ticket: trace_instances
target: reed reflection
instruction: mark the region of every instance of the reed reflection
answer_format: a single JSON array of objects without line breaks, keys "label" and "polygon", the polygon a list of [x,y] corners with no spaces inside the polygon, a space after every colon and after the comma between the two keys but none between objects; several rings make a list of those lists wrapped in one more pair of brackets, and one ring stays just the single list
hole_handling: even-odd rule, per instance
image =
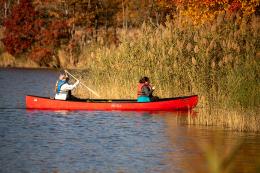
[{"label": "reed reflection", "polygon": [[198,173],[211,172],[221,173],[224,172],[251,172],[253,173],[259,171],[259,163],[260,153],[258,152],[260,145],[260,134],[251,133],[251,134],[226,130],[222,128],[215,127],[197,126],[187,125],[188,116],[172,116],[162,116],[165,122],[165,132],[166,132],[171,150],[166,153],[166,158],[165,163],[169,166],[166,172],[188,172]]}]

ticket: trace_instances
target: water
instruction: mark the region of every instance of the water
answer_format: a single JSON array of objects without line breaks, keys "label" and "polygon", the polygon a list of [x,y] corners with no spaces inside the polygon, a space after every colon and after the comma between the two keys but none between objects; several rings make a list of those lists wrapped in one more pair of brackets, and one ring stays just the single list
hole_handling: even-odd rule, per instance
[{"label": "water", "polygon": [[112,112],[92,111],[31,111],[25,109],[25,95],[53,96],[53,88],[58,75],[56,71],[48,70],[0,69],[0,81],[1,85],[0,98],[0,173],[31,173],[54,172],[66,173],[79,172],[85,172],[112,173],[116,172],[135,173],[156,173],[160,172],[164,173],[173,172],[179,173],[194,172],[209,172],[207,160],[204,156],[209,150],[204,151],[207,145],[211,146],[213,151],[219,153],[219,157],[228,155],[228,151],[240,141],[245,140],[244,144],[237,154],[230,169],[230,172],[257,172],[256,164],[260,162],[260,134],[242,133],[221,129],[214,127],[192,126],[185,125],[185,121],[186,115],[172,112],[149,113],[110,111]]}]

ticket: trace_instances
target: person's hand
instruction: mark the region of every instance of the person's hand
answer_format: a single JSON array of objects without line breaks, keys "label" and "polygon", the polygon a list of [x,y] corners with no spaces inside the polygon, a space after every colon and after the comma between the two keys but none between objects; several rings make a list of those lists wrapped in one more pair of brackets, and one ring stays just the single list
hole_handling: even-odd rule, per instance
[{"label": "person's hand", "polygon": [[80,84],[79,83],[79,80],[77,80],[75,84],[76,85]]},{"label": "person's hand", "polygon": [[152,90],[155,90],[155,87],[153,85]]}]

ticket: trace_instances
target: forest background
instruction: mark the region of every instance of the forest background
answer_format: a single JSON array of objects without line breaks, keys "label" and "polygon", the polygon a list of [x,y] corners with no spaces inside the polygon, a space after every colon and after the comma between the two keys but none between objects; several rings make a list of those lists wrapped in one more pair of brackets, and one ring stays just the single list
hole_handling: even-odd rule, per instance
[{"label": "forest background", "polygon": [[[148,75],[156,87],[156,94],[161,97],[171,97],[183,95],[199,94],[199,107],[228,109],[259,110],[260,101],[259,80],[260,41],[259,28],[260,0],[113,0],[0,0],[0,67],[41,67],[78,69],[74,71],[88,86],[95,88],[104,98],[136,98],[136,84],[141,76]],[[77,89],[77,94],[82,97],[94,97],[89,93]]]}]

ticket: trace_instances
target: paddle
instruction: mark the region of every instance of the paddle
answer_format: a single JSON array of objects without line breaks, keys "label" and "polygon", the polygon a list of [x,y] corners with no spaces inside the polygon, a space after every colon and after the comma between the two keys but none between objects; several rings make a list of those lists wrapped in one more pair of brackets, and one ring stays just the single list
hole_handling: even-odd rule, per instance
[{"label": "paddle", "polygon": [[[78,84],[80,84],[86,88],[95,95],[99,97],[100,97],[100,95],[91,89],[81,82]],[[77,79],[77,78],[66,70],[64,70],[64,71],[76,80],[80,81]]]}]

